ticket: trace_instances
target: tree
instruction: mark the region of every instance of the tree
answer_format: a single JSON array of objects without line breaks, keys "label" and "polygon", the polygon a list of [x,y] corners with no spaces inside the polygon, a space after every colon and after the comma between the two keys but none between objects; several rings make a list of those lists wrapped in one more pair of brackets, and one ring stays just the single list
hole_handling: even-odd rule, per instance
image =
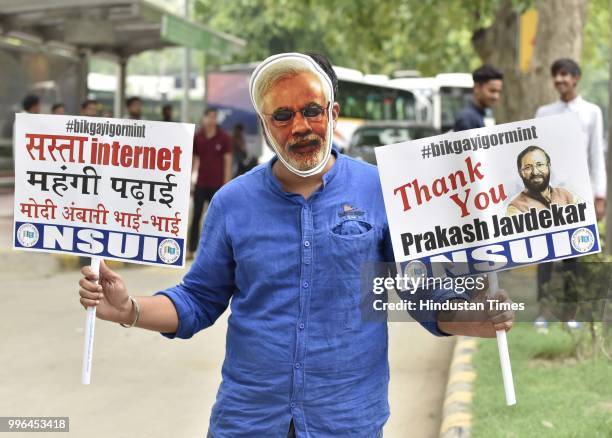
[{"label": "tree", "polygon": [[[279,52],[315,50],[327,54],[335,65],[356,68],[366,73],[390,73],[400,69],[417,69],[424,75],[434,75],[438,73],[470,71],[484,61],[500,67],[506,75],[504,94],[495,114],[500,123],[533,117],[537,106],[556,100],[557,95],[551,83],[549,69],[554,60],[561,57],[572,57],[588,67],[589,85],[582,90],[598,95],[607,75],[608,41],[600,36],[608,30],[608,0],[423,0],[338,0],[332,3],[322,0],[235,0],[231,2],[220,2],[213,0],[198,0],[195,6],[196,18],[216,29],[235,34],[248,41],[248,47],[231,61],[238,62],[253,62]],[[518,20],[521,13],[534,6],[540,16],[531,67],[526,74],[518,70]],[[603,99],[596,100],[606,110]],[[585,56],[581,57],[584,45]]]},{"label": "tree", "polygon": [[[579,55],[582,38],[580,30],[584,27],[585,6],[588,0],[451,0],[338,0],[332,3],[324,0],[305,0],[298,2],[287,0],[234,0],[230,2],[220,2],[213,0],[195,0],[195,18],[215,29],[234,34],[246,40],[248,44],[244,51],[233,58],[232,62],[250,62],[260,60],[274,53],[311,50],[325,52],[336,65],[355,68],[368,73],[390,73],[398,69],[418,69],[425,75],[447,72],[470,71],[480,63],[479,56],[489,58],[493,53],[493,46],[485,47],[494,34],[507,44],[495,47],[499,56],[515,58],[516,19],[519,13],[535,4],[541,14],[540,29],[549,36],[560,36],[556,41],[540,40],[538,45],[549,45],[565,53],[565,44],[557,41],[574,41],[572,34],[567,33],[566,22],[580,34],[574,45]],[[592,0],[592,26],[588,27],[586,52],[592,59],[607,59],[607,52],[599,47],[601,32],[605,31],[607,6],[607,0]],[[485,49],[482,53],[472,47],[471,39],[475,36],[477,40],[485,35],[487,41],[478,41],[478,47]],[[503,19],[514,21],[509,26],[501,26]],[[582,17],[579,23],[572,23],[576,16]]]},{"label": "tree", "polygon": [[[323,0],[306,0],[297,2],[286,0],[235,0],[231,2],[220,2],[213,0],[196,0],[195,15],[197,19],[215,29],[234,34],[248,41],[248,45],[244,51],[233,58],[232,62],[250,62],[260,60],[272,54],[290,51],[318,51],[327,54],[335,65],[359,69],[366,73],[380,73],[389,74],[398,69],[418,69],[424,74],[435,74],[441,71],[467,71],[479,62],[470,46],[472,16],[466,14],[462,1],[445,2],[438,0],[377,0],[339,0],[333,3]],[[220,60],[208,60],[214,64]]]},{"label": "tree", "polygon": [[505,76],[503,97],[496,111],[496,119],[501,122],[514,121],[533,117],[538,106],[556,100],[558,96],[550,83],[550,66],[554,60],[564,57],[580,60],[583,44],[583,33],[585,25],[588,0],[559,0],[553,1],[539,0],[534,3],[538,14],[538,26],[533,55],[529,71],[522,74],[518,68],[518,50],[517,43],[519,12],[511,0],[503,0],[495,14],[494,21],[489,27],[475,30],[472,40],[474,47],[482,61],[493,64],[502,70]]}]

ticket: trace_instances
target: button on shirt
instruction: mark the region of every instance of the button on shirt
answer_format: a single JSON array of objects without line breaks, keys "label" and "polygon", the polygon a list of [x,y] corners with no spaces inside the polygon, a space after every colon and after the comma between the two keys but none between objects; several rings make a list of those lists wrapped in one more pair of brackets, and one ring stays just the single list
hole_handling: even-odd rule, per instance
[{"label": "button on shirt", "polygon": [[[392,251],[379,178],[375,167],[334,152],[337,161],[324,176],[322,186],[306,201],[301,195],[284,192],[272,171],[273,161],[258,167],[225,185],[214,197],[209,208],[197,256],[181,284],[158,293],[170,297],[180,318],[177,332],[163,334],[168,337],[188,338],[210,325],[231,305],[222,380],[210,420],[210,433],[214,438],[247,437],[285,438],[292,418],[299,437],[327,437],[346,436],[370,438],[378,434],[389,415],[388,392],[387,322],[364,322],[360,315],[360,274],[364,261],[392,261]],[[440,335],[433,312],[423,324],[432,334]],[[441,291],[427,297],[439,302],[455,297],[453,292]]]},{"label": "button on shirt", "polygon": [[577,114],[586,140],[584,144],[575,146],[577,151],[586,155],[589,168],[590,178],[594,196],[600,198],[606,198],[606,174],[604,153],[603,120],[601,109],[596,105],[586,101],[582,97],[578,96],[567,103],[561,100],[542,106],[536,111],[536,117],[541,117],[560,114],[570,112]]}]

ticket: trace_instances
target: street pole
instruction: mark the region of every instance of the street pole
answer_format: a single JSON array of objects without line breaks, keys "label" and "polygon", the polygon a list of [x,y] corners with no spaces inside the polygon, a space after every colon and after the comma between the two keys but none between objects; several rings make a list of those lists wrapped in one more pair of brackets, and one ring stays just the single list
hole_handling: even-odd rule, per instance
[{"label": "street pole", "polygon": [[126,57],[120,57],[118,61],[117,68],[117,86],[115,92],[114,104],[114,108],[113,112],[115,118],[122,118],[124,115],[126,91],[127,62],[128,62]]},{"label": "street pole", "polygon": [[[608,117],[608,142],[607,165],[607,193],[609,193],[612,188],[612,29],[612,0],[609,0],[609,40],[610,44],[609,69],[609,76],[608,80],[609,90]],[[606,209],[606,230],[605,251],[607,255],[612,255],[612,203],[609,196],[607,196]]]},{"label": "street pole", "polygon": [[75,107],[77,110],[80,109],[82,103],[87,99],[88,91],[88,79],[90,52],[86,49],[81,49],[78,54],[78,71],[76,100],[77,100]]},{"label": "street pole", "polygon": [[[191,56],[191,52],[190,48],[186,47],[184,49],[184,59],[182,72],[183,94],[181,109],[181,122],[188,122],[189,116],[189,94],[190,86]],[[187,20],[189,19],[189,0],[184,0],[184,15]]]}]

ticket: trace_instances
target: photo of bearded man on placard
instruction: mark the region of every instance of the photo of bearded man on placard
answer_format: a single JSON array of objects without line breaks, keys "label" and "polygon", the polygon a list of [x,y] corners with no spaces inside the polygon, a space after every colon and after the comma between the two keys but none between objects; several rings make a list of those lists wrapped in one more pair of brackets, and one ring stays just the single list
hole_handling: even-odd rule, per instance
[{"label": "photo of bearded man on placard", "polygon": [[561,187],[553,187],[550,185],[551,171],[551,160],[549,154],[543,149],[537,146],[533,145],[522,150],[517,157],[517,167],[519,175],[524,185],[525,189],[515,196],[509,203],[506,214],[509,216],[528,212],[531,208],[542,209],[550,209],[551,204],[556,204],[562,206],[579,203],[578,197],[566,189]]}]

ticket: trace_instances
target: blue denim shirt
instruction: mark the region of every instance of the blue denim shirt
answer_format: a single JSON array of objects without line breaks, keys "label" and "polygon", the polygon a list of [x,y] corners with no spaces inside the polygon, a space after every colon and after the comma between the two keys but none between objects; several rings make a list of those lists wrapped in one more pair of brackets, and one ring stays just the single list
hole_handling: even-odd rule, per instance
[{"label": "blue denim shirt", "polygon": [[[377,435],[388,418],[388,387],[387,322],[365,322],[360,316],[360,268],[365,261],[392,261],[392,250],[380,183],[376,167],[347,157],[334,151],[337,161],[324,177],[322,186],[306,201],[301,195],[284,192],[271,170],[273,161],[258,167],[227,184],[215,195],[208,210],[197,256],[181,284],[158,293],[170,297],[180,318],[177,332],[163,336],[186,338],[211,325],[231,305],[221,383],[210,421],[210,432],[215,438],[258,437],[285,438],[292,417],[299,437],[332,437],[345,436],[370,438]],[[423,325],[434,334],[441,335],[433,316]],[[453,293],[441,292],[429,297],[439,301],[448,299]]]}]

